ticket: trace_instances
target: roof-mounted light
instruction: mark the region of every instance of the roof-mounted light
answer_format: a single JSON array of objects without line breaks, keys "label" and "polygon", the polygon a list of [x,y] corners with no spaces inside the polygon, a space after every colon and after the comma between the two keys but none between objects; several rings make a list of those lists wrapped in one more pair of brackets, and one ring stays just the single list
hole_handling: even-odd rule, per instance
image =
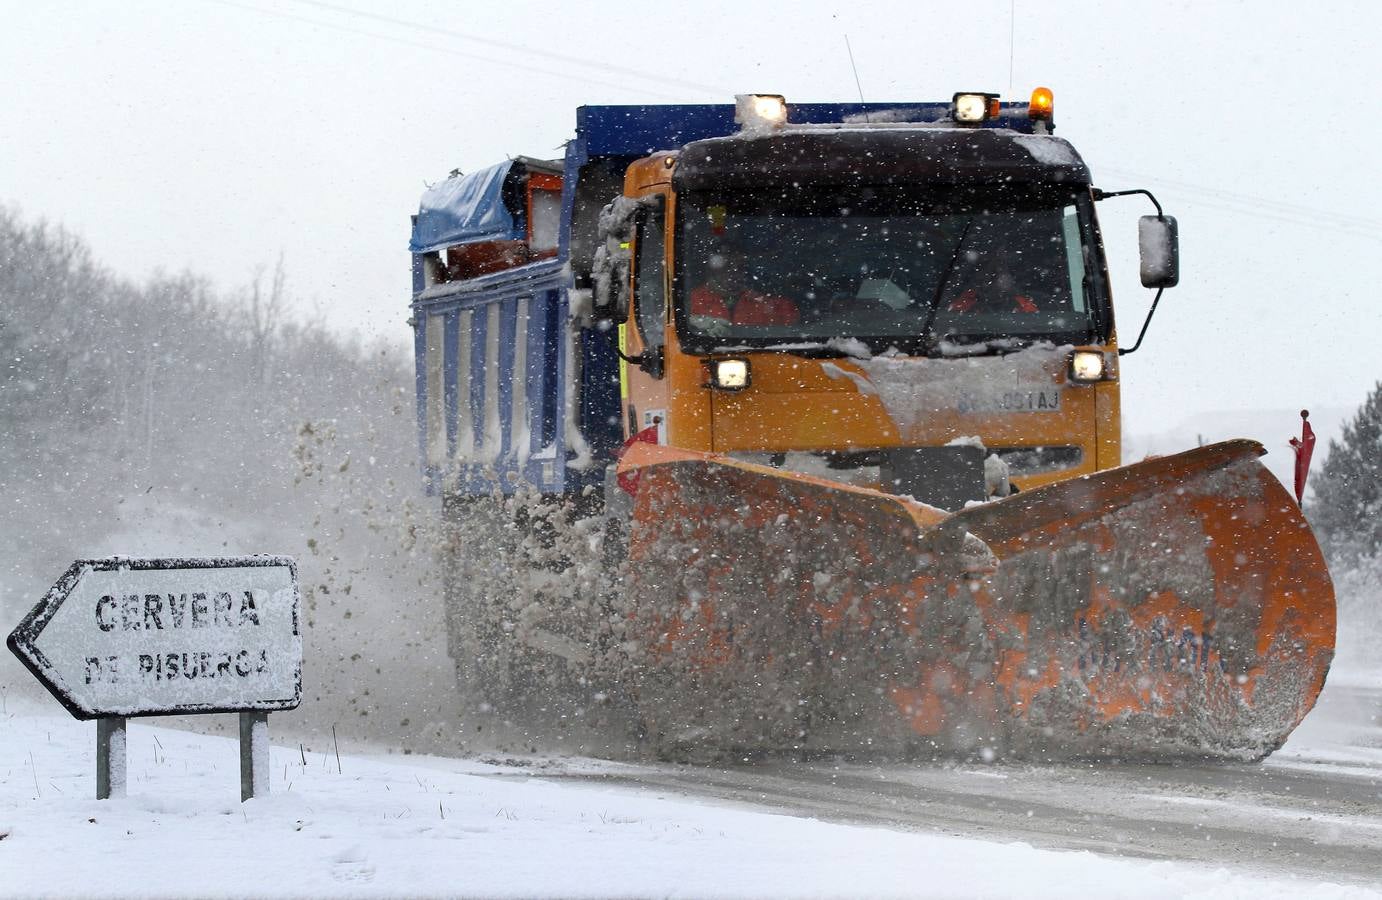
[{"label": "roof-mounted light", "polygon": [[978,124],[998,117],[1000,113],[999,95],[990,93],[963,92],[954,94],[952,102],[952,114],[955,121],[964,124]]},{"label": "roof-mounted light", "polygon": [[1032,93],[1028,112],[1030,119],[1050,121],[1053,119],[1053,92],[1047,87],[1036,87]]},{"label": "roof-mounted light", "polygon": [[775,94],[736,94],[736,106],[735,121],[745,133],[765,133],[777,130],[787,123],[787,106],[784,96]]}]

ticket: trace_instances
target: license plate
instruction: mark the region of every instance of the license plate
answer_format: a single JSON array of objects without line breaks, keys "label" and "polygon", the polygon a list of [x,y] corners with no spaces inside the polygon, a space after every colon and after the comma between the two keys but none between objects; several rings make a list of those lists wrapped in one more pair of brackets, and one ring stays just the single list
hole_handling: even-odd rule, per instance
[{"label": "license plate", "polygon": [[1056,388],[1042,390],[1012,390],[980,395],[969,395],[961,397],[956,408],[961,413],[1018,412],[1058,412],[1060,408],[1060,391]]}]

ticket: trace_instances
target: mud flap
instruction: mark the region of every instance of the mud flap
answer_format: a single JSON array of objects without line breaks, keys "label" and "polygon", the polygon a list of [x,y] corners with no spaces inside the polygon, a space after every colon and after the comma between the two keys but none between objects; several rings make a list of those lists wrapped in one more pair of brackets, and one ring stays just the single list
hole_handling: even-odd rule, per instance
[{"label": "mud flap", "polygon": [[1333,587],[1314,538],[1292,499],[1258,461],[1261,445],[1236,440],[1052,485],[951,515],[899,497],[718,457],[644,444],[621,463],[642,473],[630,524],[627,593],[628,673],[651,731],[664,743],[742,750],[824,750],[892,755],[925,747],[963,752],[991,749],[1030,756],[1207,757],[1256,759],[1277,748],[1315,702],[1333,653]]}]

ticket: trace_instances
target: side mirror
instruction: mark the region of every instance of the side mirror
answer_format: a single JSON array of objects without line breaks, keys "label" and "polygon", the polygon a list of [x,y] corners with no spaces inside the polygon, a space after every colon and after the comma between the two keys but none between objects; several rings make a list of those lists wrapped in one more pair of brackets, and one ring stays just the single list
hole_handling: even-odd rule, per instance
[{"label": "side mirror", "polygon": [[1172,287],[1178,283],[1179,273],[1178,229],[1175,218],[1164,215],[1161,205],[1149,190],[1135,189],[1111,192],[1093,188],[1090,195],[1096,202],[1107,198],[1141,194],[1150,199],[1157,211],[1157,215],[1139,217],[1140,280],[1143,286],[1156,289],[1156,293],[1135,343],[1130,347],[1119,347],[1119,356],[1135,352],[1140,346],[1165,288]]},{"label": "side mirror", "polygon": [[1145,287],[1162,289],[1177,286],[1179,273],[1178,228],[1175,217],[1160,215],[1140,216],[1138,224],[1141,284]]},{"label": "side mirror", "polygon": [[631,241],[644,207],[639,201],[619,195],[601,211],[598,226],[598,237],[592,267],[593,286],[592,301],[596,320],[620,324],[627,321],[630,305],[631,259]]},{"label": "side mirror", "polygon": [[629,310],[629,283],[631,274],[627,248],[622,249],[622,258],[618,249],[612,252],[600,246],[595,255],[593,302],[596,321],[621,324],[627,321]]}]

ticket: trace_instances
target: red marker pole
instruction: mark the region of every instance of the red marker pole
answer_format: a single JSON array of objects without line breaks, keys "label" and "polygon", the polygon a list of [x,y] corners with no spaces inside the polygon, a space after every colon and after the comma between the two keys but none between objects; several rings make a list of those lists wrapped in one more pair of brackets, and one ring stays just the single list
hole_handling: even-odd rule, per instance
[{"label": "red marker pole", "polygon": [[1293,438],[1289,441],[1295,453],[1294,489],[1298,505],[1302,502],[1305,487],[1316,439],[1313,431],[1308,421],[1309,410],[1301,410],[1302,424],[1302,434],[1299,439]]}]

